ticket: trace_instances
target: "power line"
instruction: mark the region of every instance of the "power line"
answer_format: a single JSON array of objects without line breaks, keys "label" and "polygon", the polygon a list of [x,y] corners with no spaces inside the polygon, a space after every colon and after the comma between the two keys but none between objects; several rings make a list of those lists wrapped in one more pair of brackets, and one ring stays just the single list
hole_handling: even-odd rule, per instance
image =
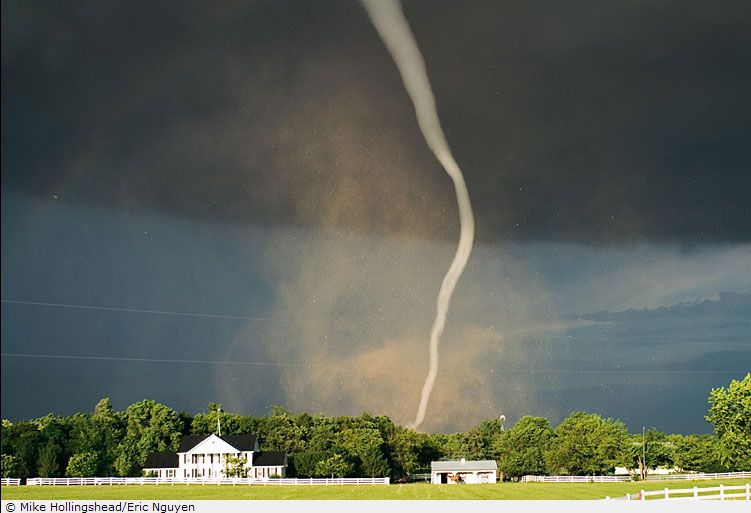
[{"label": "power line", "polygon": [[[48,307],[120,312],[205,318],[272,322],[296,324],[312,324],[318,321],[310,320],[283,319],[257,316],[235,316],[220,314],[212,314],[185,312],[101,306],[19,300],[1,299],[2,303],[9,304]],[[670,338],[657,338],[651,336],[636,338],[608,337],[593,337],[570,335],[568,336],[550,336],[528,337],[538,342],[545,342],[551,340],[571,340],[615,342],[619,341],[643,343],[675,343],[682,344],[691,343],[704,344],[743,343],[748,341],[742,340],[731,340],[719,342],[709,342],[705,340],[698,340],[702,337],[690,337],[670,336]],[[734,321],[730,324],[747,324],[751,321]]]},{"label": "power line", "polygon": [[[168,359],[100,356],[37,354],[11,353],[1,353],[1,357],[22,358],[35,358],[81,360],[110,361],[115,361],[149,363],[198,364],[222,365],[259,366],[306,367],[311,366],[299,363],[257,362],[225,361],[202,360]],[[574,370],[548,369],[539,369],[529,368],[527,369],[491,369],[495,373],[568,374],[649,374],[658,375],[662,374],[677,375],[683,374],[688,375],[717,374],[726,375],[731,374],[744,374],[749,371],[663,371],[608,369],[578,369]]]},{"label": "power line", "polygon": [[155,310],[114,307],[59,303],[54,303],[30,301],[1,299],[2,303],[11,304],[37,306],[78,309],[107,311],[161,315],[182,316],[221,319],[261,321],[289,323],[304,322],[294,320],[263,317],[233,316],[229,315],[182,312]]},{"label": "power line", "polygon": [[98,356],[88,356],[41,354],[7,353],[2,353],[0,356],[4,357],[21,358],[67,359],[72,360],[122,361],[127,362],[154,363],[198,364],[229,365],[252,366],[274,366],[297,367],[306,367],[306,365],[298,363],[256,362],[223,361],[201,360],[173,359],[142,358],[128,357]]},{"label": "power line", "polygon": [[[297,324],[307,324],[316,323],[316,321],[273,318],[256,316],[235,316],[219,314],[210,314],[156,310],[74,304],[2,299],[1,302],[7,304],[62,308],[146,314],[219,319],[258,321]],[[646,343],[665,344],[691,344],[714,345],[748,343],[748,340],[726,340],[711,342],[707,339],[703,340],[699,337],[681,337],[672,335],[668,338],[658,338],[651,335],[637,338],[615,337],[599,337],[568,335],[560,335],[558,336],[547,336],[527,337],[527,341],[531,340],[538,343],[544,343],[554,341],[571,341],[575,340],[586,341]],[[736,324],[744,324],[748,321],[737,321]]]}]

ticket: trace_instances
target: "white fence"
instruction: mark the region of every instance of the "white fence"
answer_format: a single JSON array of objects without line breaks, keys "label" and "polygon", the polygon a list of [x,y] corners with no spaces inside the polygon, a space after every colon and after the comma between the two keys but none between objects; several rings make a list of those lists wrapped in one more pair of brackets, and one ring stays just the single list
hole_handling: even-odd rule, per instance
[{"label": "white fence", "polygon": [[1,478],[0,481],[0,485],[7,486],[19,486],[21,482],[21,479],[17,478]]},{"label": "white fence", "polygon": [[296,485],[388,485],[390,481],[389,477],[381,478],[289,478],[271,479],[239,478],[187,479],[147,477],[133,477],[129,478],[117,477],[93,477],[91,478],[28,478],[26,484],[30,486],[62,486],[139,485],[254,485],[273,486]]},{"label": "white fence", "polygon": [[544,482],[549,483],[553,482],[578,483],[587,483],[618,482],[627,482],[631,481],[630,476],[547,476],[527,475],[522,477],[521,482]]},{"label": "white fence", "polygon": [[[651,500],[655,499],[676,500],[724,500],[728,499],[735,500],[751,500],[751,484],[747,483],[745,485],[733,486],[728,486],[720,485],[717,487],[696,487],[684,489],[668,489],[653,491],[646,491],[642,490],[636,494],[628,494],[619,500]],[[607,496],[606,500],[611,499]]]},{"label": "white fence", "polygon": [[650,475],[648,473],[646,480],[649,481],[698,480],[731,479],[740,478],[738,479],[751,478],[751,472],[729,472],[727,473],[700,473],[678,474]]},{"label": "white fence", "polygon": [[[600,482],[629,482],[632,480],[631,476],[544,476],[528,475],[522,477],[521,482],[558,482],[577,483]],[[648,475],[646,481],[652,481],[708,480],[725,479],[738,479],[751,478],[751,472],[730,472],[726,473],[700,473],[680,474]]]}]

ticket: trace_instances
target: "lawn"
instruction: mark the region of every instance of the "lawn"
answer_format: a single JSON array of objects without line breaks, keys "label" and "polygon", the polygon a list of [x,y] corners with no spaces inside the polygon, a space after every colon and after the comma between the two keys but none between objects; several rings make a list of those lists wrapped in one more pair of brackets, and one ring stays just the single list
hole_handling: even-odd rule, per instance
[{"label": "lawn", "polygon": [[397,485],[325,486],[201,485],[158,485],[95,486],[2,486],[2,499],[27,500],[90,499],[107,500],[123,499],[140,500],[579,500],[613,498],[648,490],[677,489],[694,487],[714,487],[723,484],[730,486],[745,484],[749,480],[737,479],[717,481],[691,481],[612,483],[506,483],[483,485],[433,485],[425,483]]}]

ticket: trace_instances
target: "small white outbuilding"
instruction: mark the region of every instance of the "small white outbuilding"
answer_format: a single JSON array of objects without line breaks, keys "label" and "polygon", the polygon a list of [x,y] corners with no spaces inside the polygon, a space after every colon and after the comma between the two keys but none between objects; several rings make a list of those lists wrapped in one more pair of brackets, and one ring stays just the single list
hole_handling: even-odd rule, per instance
[{"label": "small white outbuilding", "polygon": [[495,483],[497,479],[497,464],[495,460],[467,460],[463,458],[461,460],[455,461],[437,461],[431,462],[431,483],[436,484],[454,484],[465,483],[470,484],[491,483]]}]

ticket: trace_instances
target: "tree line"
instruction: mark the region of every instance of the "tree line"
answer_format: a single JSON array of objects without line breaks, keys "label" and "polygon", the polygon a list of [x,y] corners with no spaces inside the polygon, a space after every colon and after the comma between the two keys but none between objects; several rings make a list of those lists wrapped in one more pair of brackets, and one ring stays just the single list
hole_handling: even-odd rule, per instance
[{"label": "tree line", "polygon": [[574,412],[554,428],[544,417],[524,416],[507,431],[498,419],[483,421],[465,432],[426,434],[395,424],[389,417],[368,415],[335,417],[305,413],[295,414],[275,405],[267,416],[248,416],[222,411],[220,404],[210,403],[206,411],[195,415],[181,413],[153,400],[139,401],[117,412],[107,398],[100,400],[91,413],[79,413],[66,417],[50,414],[40,418],[16,422],[2,421],[2,477],[45,477],[140,476],[147,454],[156,451],[176,451],[182,435],[214,433],[220,420],[223,433],[254,434],[263,450],[287,452],[289,477],[390,477],[395,480],[405,479],[411,474],[428,471],[432,460],[469,459],[495,459],[504,478],[514,479],[524,475],[587,475],[612,473],[615,466],[626,466],[644,477],[649,468],[660,466],[678,467],[685,471],[716,472],[751,469],[751,372],[741,381],[733,380],[728,387],[711,390],[707,419],[715,428],[714,434],[696,435],[666,434],[654,429],[631,435],[622,421],[584,412]]}]

